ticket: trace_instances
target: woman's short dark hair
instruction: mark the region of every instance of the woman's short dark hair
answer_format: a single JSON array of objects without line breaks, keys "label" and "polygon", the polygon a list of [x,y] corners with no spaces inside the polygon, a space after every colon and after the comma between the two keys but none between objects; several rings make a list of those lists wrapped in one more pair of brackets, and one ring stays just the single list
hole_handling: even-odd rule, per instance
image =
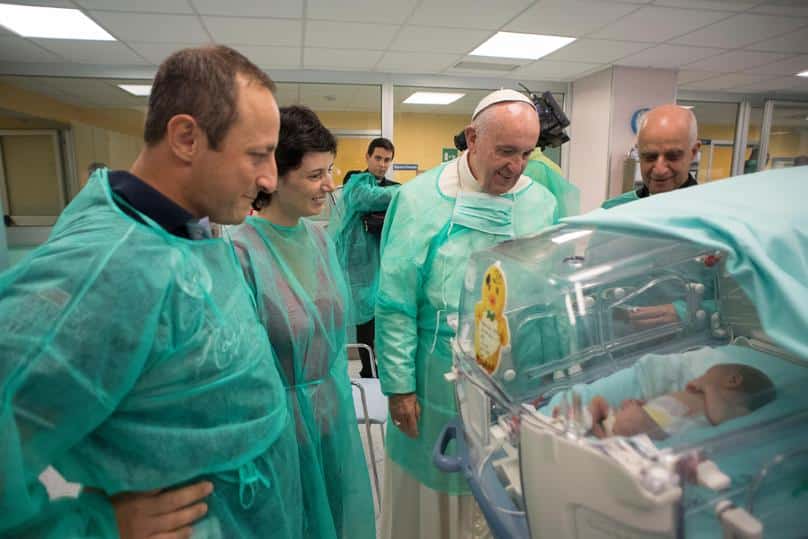
[{"label": "woman's short dark hair", "polygon": [[[315,113],[307,107],[295,105],[280,108],[280,129],[278,142],[275,152],[275,157],[279,179],[291,171],[300,167],[305,155],[312,152],[318,153],[323,152],[336,153],[337,145],[335,137],[321,122]],[[271,199],[271,194],[260,192],[253,203],[254,209],[259,210],[267,206]]]},{"label": "woman's short dark hair", "polygon": [[251,83],[257,83],[274,93],[275,87],[273,81],[262,71],[239,52],[226,46],[209,46],[181,50],[172,54],[160,65],[151,90],[144,134],[145,143],[150,146],[162,141],[170,118],[180,114],[187,114],[193,117],[206,135],[211,149],[216,150],[237,118],[237,93],[236,76],[241,75]]}]

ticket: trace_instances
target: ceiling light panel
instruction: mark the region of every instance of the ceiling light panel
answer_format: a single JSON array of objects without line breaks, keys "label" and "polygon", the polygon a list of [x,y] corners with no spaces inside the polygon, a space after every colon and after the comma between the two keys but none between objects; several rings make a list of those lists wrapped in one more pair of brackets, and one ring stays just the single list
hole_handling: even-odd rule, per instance
[{"label": "ceiling light panel", "polygon": [[6,4],[0,4],[0,25],[24,37],[37,38],[46,38],[106,41],[115,41],[116,39],[92,20],[78,10],[72,9]]},{"label": "ceiling light panel", "polygon": [[473,56],[482,56],[506,58],[515,58],[535,60],[547,55],[575,41],[576,40],[571,37],[505,32],[498,32],[469,54]]},{"label": "ceiling light panel", "polygon": [[151,89],[152,85],[138,84],[119,84],[118,87],[127,92],[133,95],[138,96],[149,96]]},{"label": "ceiling light panel", "polygon": [[402,102],[408,104],[439,105],[447,105],[456,101],[464,96],[464,93],[427,92],[415,92]]}]

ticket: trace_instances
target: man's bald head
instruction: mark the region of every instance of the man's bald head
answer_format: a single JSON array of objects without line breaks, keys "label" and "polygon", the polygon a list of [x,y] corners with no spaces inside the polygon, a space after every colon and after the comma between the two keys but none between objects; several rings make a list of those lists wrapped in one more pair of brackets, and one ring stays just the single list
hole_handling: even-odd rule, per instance
[{"label": "man's bald head", "polygon": [[485,192],[496,195],[502,194],[510,190],[517,183],[538,140],[540,129],[538,114],[533,106],[524,102],[511,101],[492,104],[477,115],[465,132],[468,145],[469,163],[472,173]]},{"label": "man's bald head", "polygon": [[697,134],[697,121],[691,110],[674,104],[658,106],[646,113],[641,123],[638,138],[638,143],[643,181],[651,195],[673,190],[678,188],[687,181],[691,164],[696,158],[700,145]]},{"label": "man's bald head", "polygon": [[687,132],[689,144],[696,144],[698,136],[697,120],[691,109],[686,108],[675,104],[666,104],[650,110],[644,115],[640,124],[640,130],[638,136],[642,136],[643,131],[648,127],[653,128],[671,130],[684,130]]}]

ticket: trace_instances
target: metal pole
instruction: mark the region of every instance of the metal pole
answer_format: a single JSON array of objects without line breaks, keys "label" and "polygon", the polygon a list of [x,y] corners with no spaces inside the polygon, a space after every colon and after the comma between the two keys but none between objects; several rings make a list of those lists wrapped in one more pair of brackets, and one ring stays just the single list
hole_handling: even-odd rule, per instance
[{"label": "metal pole", "polygon": [[757,164],[757,171],[762,171],[766,163],[766,157],[768,153],[769,140],[771,132],[771,125],[773,117],[774,100],[767,100],[764,106],[760,140]]},{"label": "metal pole", "polygon": [[[381,126],[382,136],[396,143],[394,139],[394,89],[392,81],[388,78],[382,85],[381,90]],[[390,167],[386,177],[393,179],[395,174],[393,167]]]},{"label": "metal pole", "polygon": [[736,125],[736,130],[734,138],[734,145],[733,156],[730,173],[731,176],[743,174],[743,166],[744,164],[751,112],[751,103],[748,101],[744,101],[739,104]]}]

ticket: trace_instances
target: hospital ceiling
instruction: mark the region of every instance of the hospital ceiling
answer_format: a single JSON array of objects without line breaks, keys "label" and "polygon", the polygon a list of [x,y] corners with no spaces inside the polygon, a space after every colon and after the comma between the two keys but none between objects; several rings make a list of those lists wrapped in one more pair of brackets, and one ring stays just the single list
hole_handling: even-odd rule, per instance
[{"label": "hospital ceiling", "polygon": [[[329,72],[331,81],[360,83],[370,76],[396,81],[406,76],[410,87],[420,75],[426,80],[492,80],[492,86],[513,85],[515,81],[544,82],[552,89],[613,65],[678,69],[680,92],[735,92],[748,95],[761,94],[808,99],[808,80],[794,75],[808,69],[808,2],[797,0],[501,0],[167,0],[11,0],[15,3],[80,9],[119,41],[105,42],[21,38],[0,27],[0,80],[74,103],[102,107],[142,107],[147,100],[124,93],[116,84],[141,80],[148,83],[161,59],[178,48],[213,42],[234,46],[280,81],[313,81],[318,72]],[[572,36],[577,41],[537,61],[472,57],[468,53],[499,30]],[[378,110],[379,87],[363,84],[340,87],[333,84],[287,84],[280,88],[291,99],[302,94],[324,101],[323,110]]]}]

